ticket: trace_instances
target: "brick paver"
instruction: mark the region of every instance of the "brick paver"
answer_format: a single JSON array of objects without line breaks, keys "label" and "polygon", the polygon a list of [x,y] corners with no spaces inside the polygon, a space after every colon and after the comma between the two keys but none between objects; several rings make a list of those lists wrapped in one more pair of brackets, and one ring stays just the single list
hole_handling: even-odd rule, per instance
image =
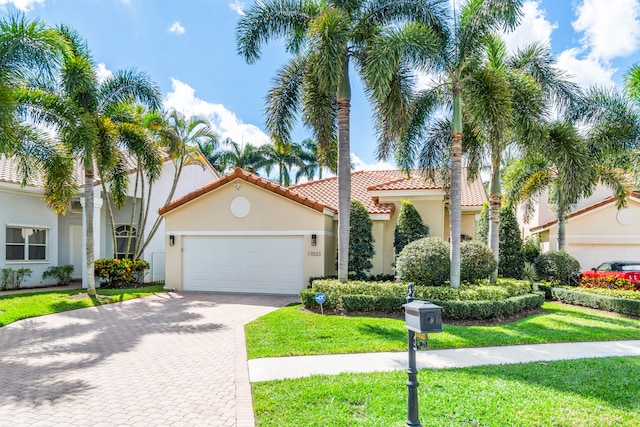
[{"label": "brick paver", "polygon": [[166,293],[140,299],[24,320],[0,328],[0,426],[147,426],[151,425],[182,426],[254,426],[244,340],[243,324],[295,299],[290,297],[193,293]]}]

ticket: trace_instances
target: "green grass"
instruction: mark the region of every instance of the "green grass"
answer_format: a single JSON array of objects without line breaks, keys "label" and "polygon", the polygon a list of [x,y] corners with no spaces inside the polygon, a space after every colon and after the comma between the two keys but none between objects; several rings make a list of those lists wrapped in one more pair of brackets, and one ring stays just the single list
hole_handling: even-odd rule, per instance
[{"label": "green grass", "polygon": [[[425,426],[469,427],[542,426],[640,426],[640,397],[637,390],[640,379],[640,357],[624,357],[467,368],[431,371],[421,370],[418,377],[420,384],[418,389],[420,422]],[[258,427],[277,426],[282,427],[303,425],[308,427],[353,426],[404,427],[407,414],[407,373],[399,371],[390,373],[364,374],[343,374],[336,376],[318,376],[300,379],[253,383],[254,408]]]},{"label": "green grass", "polygon": [[[290,305],[260,318],[246,326],[247,345],[249,358],[303,355],[393,351],[405,351],[407,335],[403,319],[322,315],[300,310],[300,305]],[[544,303],[544,313],[531,316],[513,323],[497,326],[464,326],[444,325],[444,332],[429,334],[429,349],[512,345],[539,343],[597,341],[640,339],[640,319],[622,317],[554,303]]]},{"label": "green grass", "polygon": [[0,296],[0,327],[22,319],[99,305],[113,303],[155,294],[163,291],[163,285],[155,285],[140,288],[124,289],[98,289],[99,296],[95,298],[72,299],[68,297],[86,292],[85,290],[38,292]]}]

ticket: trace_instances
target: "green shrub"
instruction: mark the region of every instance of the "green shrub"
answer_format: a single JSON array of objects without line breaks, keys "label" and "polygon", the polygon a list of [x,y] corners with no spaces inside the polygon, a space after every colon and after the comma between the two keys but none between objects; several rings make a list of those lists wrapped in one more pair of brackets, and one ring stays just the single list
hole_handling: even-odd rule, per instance
[{"label": "green shrub", "polygon": [[306,308],[311,308],[320,306],[319,305],[315,300],[315,295],[316,293],[311,289],[308,288],[306,289],[301,290],[299,294],[301,302]]},{"label": "green shrub", "polygon": [[500,276],[512,278],[521,279],[524,265],[524,258],[522,248],[523,244],[517,219],[511,206],[503,206],[500,211],[499,244],[499,252],[498,271]]},{"label": "green shrub", "polygon": [[577,285],[580,272],[580,264],[576,259],[564,251],[553,250],[542,254],[535,260],[535,268],[540,280],[567,285]]},{"label": "green shrub", "polygon": [[400,278],[405,282],[412,282],[417,285],[426,286],[441,286],[445,284],[449,278],[450,263],[449,254],[449,245],[440,238],[431,237],[417,240],[406,245],[402,252],[398,256],[396,262],[396,270]]},{"label": "green shrub", "polygon": [[539,280],[538,276],[536,272],[534,264],[530,262],[525,262],[523,268],[522,273],[523,277],[522,278],[532,283],[538,280]]},{"label": "green shrub", "polygon": [[375,253],[373,244],[374,240],[372,232],[372,222],[366,209],[362,202],[356,200],[352,200],[350,214],[349,261],[349,273],[358,279],[362,279],[373,266],[371,259]]},{"label": "green shrub", "polygon": [[30,277],[33,271],[29,268],[22,268],[15,270],[11,268],[3,268],[2,273],[0,286],[0,290],[5,290],[18,289],[21,285],[26,277]]},{"label": "green shrub", "polygon": [[531,294],[521,295],[498,301],[490,301],[486,300],[478,301],[431,301],[444,308],[443,319],[489,319],[497,317],[503,317],[512,315],[526,309],[534,309],[540,307],[544,302],[544,295],[541,293],[529,293]]},{"label": "green shrub", "polygon": [[410,200],[402,200],[401,205],[400,212],[398,216],[397,223],[394,232],[394,243],[395,253],[399,254],[408,243],[422,238],[429,237],[429,227],[424,224],[420,215]]},{"label": "green shrub", "polygon": [[460,251],[461,253],[460,279],[462,282],[475,283],[481,280],[487,279],[496,268],[496,263],[493,252],[486,244],[476,240],[477,241],[466,241],[461,243]]},{"label": "green shrub", "polygon": [[541,254],[541,240],[539,234],[533,234],[525,238],[522,248],[523,255],[525,262],[531,263],[533,264],[538,256]]},{"label": "green shrub", "polygon": [[[300,292],[300,298],[305,307],[310,308],[317,306],[314,297],[317,292],[323,292],[327,298],[324,307],[330,308],[347,309],[341,305],[343,296],[366,296],[395,298],[406,301],[407,293],[407,285],[393,282],[380,282],[350,281],[341,284],[338,280],[315,280],[311,289],[306,289]],[[489,285],[487,280],[484,285],[462,285],[457,290],[449,286],[433,287],[416,287],[414,297],[421,300],[431,301],[478,300],[505,300],[512,297],[524,295],[531,292],[531,284],[526,281],[511,279],[498,279],[497,285]],[[386,311],[388,310],[379,308],[375,311]]]},{"label": "green shrub", "polygon": [[552,298],[558,300],[564,303],[576,305],[609,311],[630,315],[640,316],[640,300],[635,300],[624,298],[618,298],[610,296],[597,294],[579,289],[568,289],[559,287],[552,288]]},{"label": "green shrub", "polygon": [[105,258],[94,261],[94,274],[107,282],[101,287],[108,288],[125,287],[142,283],[144,275],[144,271],[150,268],[149,264],[146,260],[118,259]]},{"label": "green shrub", "polygon": [[384,296],[362,295],[345,295],[340,297],[340,306],[347,312],[373,312],[377,311],[390,313],[401,312],[403,308],[402,305],[406,303],[406,298],[395,296]]},{"label": "green shrub", "polygon": [[51,266],[46,270],[42,273],[42,279],[45,279],[49,277],[57,278],[57,283],[60,285],[68,285],[71,280],[73,273],[74,269],[74,265],[64,265],[62,266]]}]

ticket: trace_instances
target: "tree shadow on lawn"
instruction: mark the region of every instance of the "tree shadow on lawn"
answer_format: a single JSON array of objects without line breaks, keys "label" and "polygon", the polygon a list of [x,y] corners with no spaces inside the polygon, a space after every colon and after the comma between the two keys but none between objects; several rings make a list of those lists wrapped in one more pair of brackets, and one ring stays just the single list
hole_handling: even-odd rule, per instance
[{"label": "tree shadow on lawn", "polygon": [[[148,336],[159,334],[204,334],[224,327],[223,323],[213,322],[197,311],[202,308],[213,307],[230,298],[213,298],[206,295],[198,295],[163,293],[146,300],[136,299],[119,304],[99,305],[94,307],[23,320],[0,329],[0,401],[8,402],[17,400],[34,406],[64,400],[82,399],[82,393],[93,388],[89,368],[98,367],[112,356],[130,352]],[[82,374],[82,380],[68,378]]]}]

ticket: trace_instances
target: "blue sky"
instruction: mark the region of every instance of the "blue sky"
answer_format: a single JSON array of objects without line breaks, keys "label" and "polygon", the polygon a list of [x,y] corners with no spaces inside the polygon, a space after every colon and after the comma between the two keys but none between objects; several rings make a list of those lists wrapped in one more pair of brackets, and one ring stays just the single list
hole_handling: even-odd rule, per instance
[{"label": "blue sky", "polygon": [[[222,138],[229,137],[238,142],[261,144],[269,141],[264,129],[264,101],[273,76],[287,58],[281,43],[274,43],[264,49],[262,59],[250,66],[236,54],[235,27],[243,12],[254,1],[226,0],[0,0],[0,15],[18,10],[52,25],[63,23],[75,28],[86,40],[101,73],[132,68],[147,72],[159,85],[165,97],[165,106],[175,108],[188,114],[206,114]],[[640,61],[640,0],[541,0],[526,2],[521,27],[506,37],[511,50],[535,40],[549,43],[559,63],[581,85],[620,85],[625,71],[632,64]],[[357,168],[384,168],[389,166],[376,162],[376,141],[371,122],[371,111],[357,82],[353,86],[351,127],[352,159]],[[310,132],[300,127],[293,136],[299,141],[309,136]]]}]

